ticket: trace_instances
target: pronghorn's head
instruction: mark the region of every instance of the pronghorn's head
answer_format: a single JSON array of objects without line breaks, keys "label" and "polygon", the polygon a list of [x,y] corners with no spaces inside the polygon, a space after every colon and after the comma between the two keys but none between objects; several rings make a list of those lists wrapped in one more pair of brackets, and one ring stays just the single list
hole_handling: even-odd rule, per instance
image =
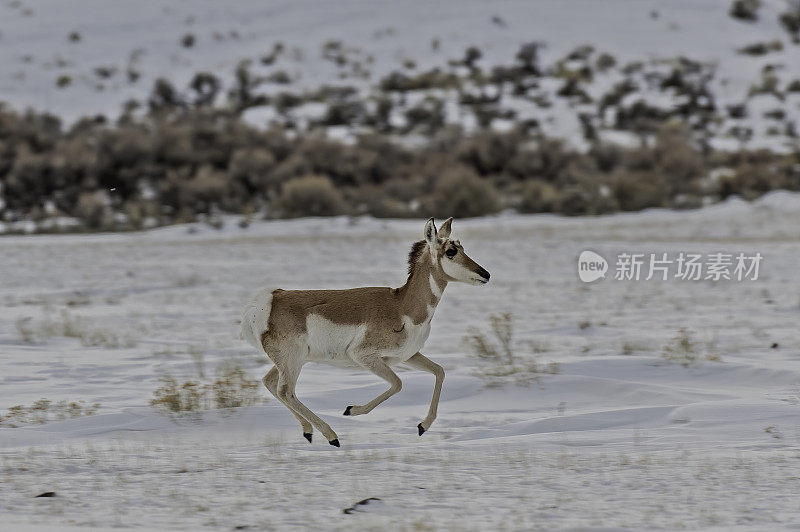
[{"label": "pronghorn's head", "polygon": [[488,283],[490,276],[489,272],[472,260],[465,252],[459,240],[450,240],[452,217],[444,221],[441,228],[437,231],[433,218],[429,219],[425,227],[424,234],[435,268],[439,269],[447,281],[456,281],[469,283],[475,285],[480,285]]}]

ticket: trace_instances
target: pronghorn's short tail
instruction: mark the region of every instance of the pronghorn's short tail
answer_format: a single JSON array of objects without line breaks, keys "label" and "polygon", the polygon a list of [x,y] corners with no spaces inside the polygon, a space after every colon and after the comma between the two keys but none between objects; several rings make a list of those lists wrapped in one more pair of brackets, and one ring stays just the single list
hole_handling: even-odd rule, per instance
[{"label": "pronghorn's short tail", "polygon": [[261,340],[263,333],[267,332],[272,303],[272,292],[275,290],[271,288],[263,288],[254,293],[250,300],[244,308],[242,312],[240,338],[244,340],[259,350],[263,351]]}]

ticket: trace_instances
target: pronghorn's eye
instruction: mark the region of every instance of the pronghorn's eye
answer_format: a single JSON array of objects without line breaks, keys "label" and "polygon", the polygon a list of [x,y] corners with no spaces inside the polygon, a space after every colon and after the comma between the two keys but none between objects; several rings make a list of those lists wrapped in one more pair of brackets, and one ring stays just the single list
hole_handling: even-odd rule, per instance
[{"label": "pronghorn's eye", "polygon": [[445,253],[448,258],[453,258],[457,253],[457,249],[455,248],[449,248]]}]

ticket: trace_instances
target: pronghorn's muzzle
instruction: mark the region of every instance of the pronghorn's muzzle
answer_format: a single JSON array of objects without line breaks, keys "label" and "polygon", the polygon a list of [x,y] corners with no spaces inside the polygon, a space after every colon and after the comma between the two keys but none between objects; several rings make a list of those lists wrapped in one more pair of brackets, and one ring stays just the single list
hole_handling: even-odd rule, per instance
[{"label": "pronghorn's muzzle", "polygon": [[477,275],[475,279],[476,284],[488,284],[490,277],[490,273],[482,267],[478,267],[478,268],[475,272]]}]

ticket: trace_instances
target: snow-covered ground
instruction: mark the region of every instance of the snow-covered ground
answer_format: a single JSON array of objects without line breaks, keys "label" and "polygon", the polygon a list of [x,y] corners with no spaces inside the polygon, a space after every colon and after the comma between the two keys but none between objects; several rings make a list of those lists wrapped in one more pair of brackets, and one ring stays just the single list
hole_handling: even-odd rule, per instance
[{"label": "snow-covered ground", "polygon": [[[366,417],[342,417],[343,407],[375,397],[386,385],[373,375],[308,365],[299,380],[298,396],[337,430],[343,446],[335,449],[319,438],[309,445],[289,412],[275,400],[226,415],[218,411],[172,421],[147,405],[163,375],[189,380],[225,361],[236,361],[255,379],[268,370],[266,359],[237,338],[239,309],[250,291],[261,285],[308,288],[403,284],[407,249],[421,236],[422,222],[336,218],[254,223],[244,230],[231,219],[221,231],[204,226],[178,226],[132,234],[6,237],[0,238],[0,411],[43,398],[102,404],[94,416],[0,430],[0,530],[52,530],[63,525],[176,529],[248,527],[252,529],[447,529],[470,530],[594,527],[643,529],[716,527],[760,530],[800,526],[797,498],[800,469],[800,298],[797,269],[800,195],[773,193],[752,204],[735,200],[692,212],[651,211],[584,219],[511,215],[453,222],[453,230],[470,255],[493,274],[488,286],[449,285],[436,315],[425,353],[447,371],[437,422],[420,438],[415,428],[426,412],[434,380],[429,374],[402,370],[403,390]],[[756,281],[618,281],[612,276],[588,285],[577,279],[577,256],[588,248],[611,260],[619,253],[761,253],[764,258]],[[513,312],[517,353],[561,368],[528,385],[486,386],[463,338],[471,326],[486,329],[489,313]],[[682,327],[687,327],[699,360],[685,367],[662,356]],[[64,322],[79,322],[95,347],[57,333]],[[370,496],[380,499],[342,512]],[[34,497],[51,490],[55,498]]]}]

